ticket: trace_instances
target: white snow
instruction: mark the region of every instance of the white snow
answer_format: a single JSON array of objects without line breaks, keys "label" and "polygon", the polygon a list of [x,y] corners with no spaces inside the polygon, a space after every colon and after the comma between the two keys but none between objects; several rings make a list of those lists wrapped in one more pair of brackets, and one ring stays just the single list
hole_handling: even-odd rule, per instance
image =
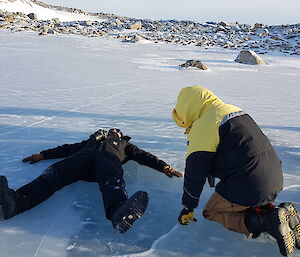
[{"label": "white snow", "polygon": [[[285,175],[284,191],[278,196],[278,201],[294,201],[300,208],[300,159],[300,100],[300,57],[263,56],[267,66],[252,66],[233,62],[239,52],[220,49],[203,50],[190,46],[181,46],[162,44],[128,44],[109,39],[74,36],[57,36],[41,37],[33,33],[16,33],[0,30],[0,75],[0,149],[1,175],[7,176],[10,186],[15,189],[34,179],[55,160],[42,161],[32,165],[21,162],[22,158],[37,152],[65,143],[79,142],[100,128],[118,127],[133,138],[132,142],[163,159],[178,170],[184,170],[186,140],[182,130],[171,120],[171,112],[181,88],[190,85],[200,84],[214,91],[224,101],[241,107],[253,117],[269,137],[282,161]],[[0,257],[17,256],[25,257],[76,256],[92,257],[100,256],[203,257],[212,256],[251,257],[275,257],[280,255],[275,242],[262,237],[255,240],[246,240],[243,235],[225,230],[218,224],[207,221],[200,214],[213,189],[206,186],[195,214],[199,221],[188,226],[178,226],[177,217],[181,209],[182,179],[170,179],[155,171],[131,162],[125,168],[127,188],[130,195],[138,190],[146,190],[150,197],[149,206],[144,216],[124,235],[117,234],[105,217],[100,193],[96,184],[84,182],[75,183],[59,191],[42,204],[9,220],[0,223]],[[199,59],[208,66],[209,71],[198,71],[190,69],[179,69],[178,65],[189,59]],[[294,256],[299,257],[300,252],[296,251]]]},{"label": "white snow", "polygon": [[36,14],[38,19],[41,20],[50,20],[56,18],[63,22],[68,21],[77,21],[88,20],[103,21],[103,19],[101,19],[95,16],[92,16],[76,13],[67,12],[53,9],[46,8],[36,4],[28,0],[16,0],[15,2],[11,2],[7,0],[0,0],[0,10],[4,10],[10,12],[21,12],[26,14],[26,15],[30,13],[35,13]]}]

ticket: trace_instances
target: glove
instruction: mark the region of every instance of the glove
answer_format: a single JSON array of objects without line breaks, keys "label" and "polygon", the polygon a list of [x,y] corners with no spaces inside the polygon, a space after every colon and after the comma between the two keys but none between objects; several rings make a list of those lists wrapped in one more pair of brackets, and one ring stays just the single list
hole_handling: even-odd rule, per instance
[{"label": "glove", "polygon": [[30,164],[32,164],[44,159],[44,157],[42,153],[37,153],[39,154],[34,154],[30,156],[25,158],[21,161],[26,162],[30,161]]},{"label": "glove", "polygon": [[172,178],[173,175],[177,177],[182,177],[183,175],[182,173],[177,171],[173,168],[167,165],[163,167],[163,173],[165,173],[165,175],[171,178]]},{"label": "glove", "polygon": [[182,225],[187,225],[189,224],[189,220],[194,221],[192,222],[197,222],[197,220],[194,216],[194,212],[193,209],[189,210],[184,207],[180,213],[180,214],[178,218],[179,223]]},{"label": "glove", "polygon": [[90,136],[91,140],[93,138],[97,141],[101,141],[101,140],[106,138],[108,134],[108,132],[102,129],[99,129],[99,130],[95,132],[95,133]]}]

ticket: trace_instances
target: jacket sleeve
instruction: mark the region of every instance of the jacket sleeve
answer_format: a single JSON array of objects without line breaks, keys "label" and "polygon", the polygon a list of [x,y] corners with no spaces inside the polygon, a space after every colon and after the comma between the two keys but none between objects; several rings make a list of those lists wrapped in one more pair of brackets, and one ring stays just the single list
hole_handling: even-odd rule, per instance
[{"label": "jacket sleeve", "polygon": [[58,147],[42,151],[41,153],[43,154],[44,158],[45,159],[49,159],[62,158],[67,157],[73,154],[79,150],[86,144],[88,140],[85,140],[79,143],[70,144],[66,144],[59,146]]},{"label": "jacket sleeve", "polygon": [[154,155],[139,148],[137,146],[130,143],[129,142],[125,149],[125,153],[128,159],[133,160],[137,162],[142,165],[144,165],[162,172],[163,171],[163,167],[167,165],[168,164],[159,159]]},{"label": "jacket sleeve", "polygon": [[199,199],[203,189],[206,179],[210,174],[212,158],[213,160],[215,153],[211,152],[202,151],[198,151],[193,153],[189,155],[186,161],[186,165],[184,179],[184,186],[183,191],[182,204],[189,209],[195,209],[198,205]]}]

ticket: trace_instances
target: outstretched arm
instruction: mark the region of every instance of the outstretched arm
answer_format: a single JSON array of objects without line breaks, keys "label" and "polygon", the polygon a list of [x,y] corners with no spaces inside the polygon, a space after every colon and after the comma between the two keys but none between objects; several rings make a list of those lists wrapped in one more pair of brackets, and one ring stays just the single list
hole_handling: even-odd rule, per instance
[{"label": "outstretched arm", "polygon": [[128,143],[127,147],[125,148],[125,152],[128,158],[137,162],[142,165],[144,165],[157,170],[164,173],[165,174],[169,177],[175,176],[178,177],[182,177],[182,173],[178,172],[162,160],[157,158],[156,156],[139,148],[135,145]]},{"label": "outstretched arm", "polygon": [[[30,164],[32,164],[45,159],[51,159],[62,158],[67,157],[75,153],[81,149],[88,141],[89,140],[85,140],[79,143],[70,144],[66,144],[50,149],[39,152],[41,153],[34,154],[30,156],[23,159],[23,162],[30,162]],[[103,130],[104,129],[100,129],[94,133],[90,136],[90,140],[100,141],[105,139],[107,136],[107,131]]]},{"label": "outstretched arm", "polygon": [[79,150],[86,144],[87,140],[86,140],[79,143],[71,144],[65,144],[57,147],[42,151],[40,153],[34,154],[30,156],[23,159],[23,162],[30,162],[30,164],[36,163],[37,162],[41,160],[50,159],[63,158],[69,156],[73,154]]},{"label": "outstretched arm", "polygon": [[66,144],[59,146],[58,147],[42,151],[41,153],[43,154],[44,158],[45,159],[49,159],[62,158],[67,157],[75,153],[81,149],[87,142],[89,140],[85,140],[79,143],[70,144]]}]

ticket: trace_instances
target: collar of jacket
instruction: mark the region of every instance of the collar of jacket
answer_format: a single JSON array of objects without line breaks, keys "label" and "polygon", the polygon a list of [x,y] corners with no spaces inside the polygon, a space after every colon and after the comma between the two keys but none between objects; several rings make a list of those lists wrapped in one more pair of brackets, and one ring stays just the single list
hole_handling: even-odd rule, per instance
[{"label": "collar of jacket", "polygon": [[109,135],[108,133],[107,139],[111,138],[114,139],[121,139],[122,141],[122,139],[128,142],[131,138],[132,137],[126,136],[122,136],[121,138],[115,133],[110,133]]},{"label": "collar of jacket", "polygon": [[130,139],[131,141],[131,137],[127,136],[123,136],[122,139],[126,140],[128,142]]}]

